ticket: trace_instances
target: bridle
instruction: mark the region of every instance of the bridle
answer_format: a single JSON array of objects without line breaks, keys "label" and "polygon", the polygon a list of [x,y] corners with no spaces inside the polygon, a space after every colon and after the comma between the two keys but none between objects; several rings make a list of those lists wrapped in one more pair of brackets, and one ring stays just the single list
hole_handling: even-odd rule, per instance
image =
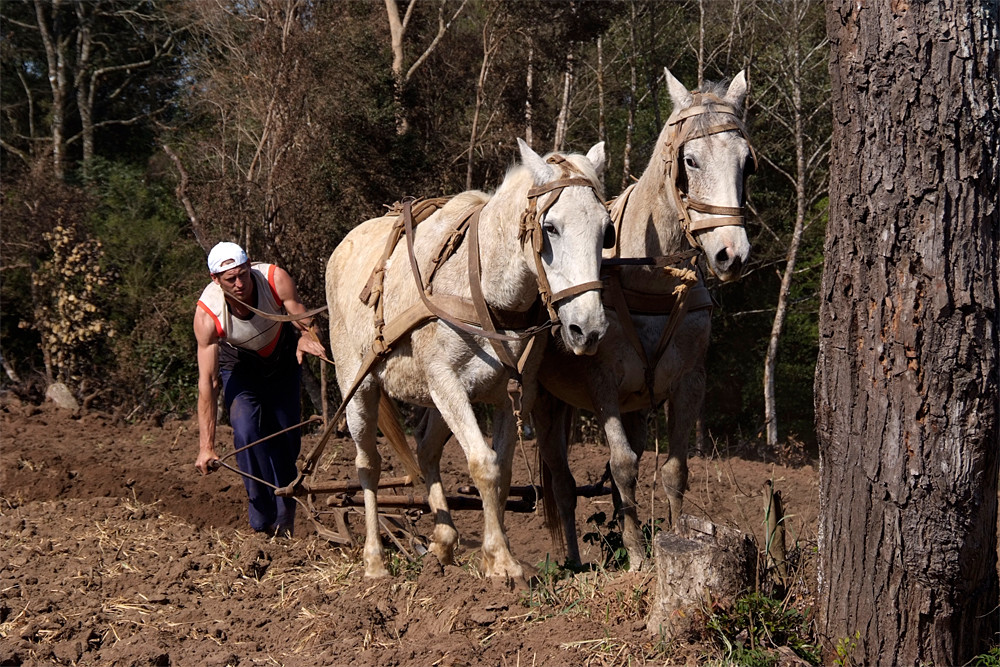
[{"label": "bridle", "polygon": [[[544,235],[541,222],[548,211],[558,200],[565,187],[578,186],[590,188],[593,192],[599,203],[603,204],[593,183],[585,177],[573,175],[580,173],[571,163],[557,153],[548,157],[546,162],[559,167],[561,172],[559,178],[539,186],[532,187],[527,193],[528,205],[520,219],[518,238],[522,247],[530,240],[537,276],[539,295],[548,312],[549,320],[558,324],[559,320],[555,310],[555,304],[570,297],[589,291],[602,289],[603,284],[602,280],[589,281],[552,293],[540,254],[544,246]],[[603,246],[608,247],[609,241],[606,235]],[[550,193],[550,198],[540,201],[543,196]],[[613,247],[614,238],[609,240]]]},{"label": "bridle", "polygon": [[[684,175],[682,158],[684,145],[689,141],[729,131],[739,132],[747,142],[753,162],[753,169],[743,169],[743,201],[746,199],[747,178],[757,169],[757,157],[747,134],[735,110],[714,94],[694,92],[692,105],[681,111],[667,124],[672,130],[665,142],[665,160],[668,184],[667,191],[675,206],[680,224],[692,247],[700,248],[694,233],[723,226],[745,226],[745,205],[734,207],[719,206],[698,200],[688,194],[681,186]],[[715,113],[731,117],[731,119],[705,128],[697,128],[689,121],[694,117],[709,113]],[[709,214],[716,217],[693,220],[690,211]]]}]

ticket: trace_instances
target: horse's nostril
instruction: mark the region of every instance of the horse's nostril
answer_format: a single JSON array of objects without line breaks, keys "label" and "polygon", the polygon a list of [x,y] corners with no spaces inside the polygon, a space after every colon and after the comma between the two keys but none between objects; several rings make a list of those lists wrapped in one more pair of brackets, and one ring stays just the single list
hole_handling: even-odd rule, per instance
[{"label": "horse's nostril", "polygon": [[715,259],[718,265],[723,266],[729,261],[729,252],[727,248],[723,248],[717,252]]},{"label": "horse's nostril", "polygon": [[572,324],[569,326],[569,330],[573,339],[578,340],[584,337],[583,330],[578,324]]}]

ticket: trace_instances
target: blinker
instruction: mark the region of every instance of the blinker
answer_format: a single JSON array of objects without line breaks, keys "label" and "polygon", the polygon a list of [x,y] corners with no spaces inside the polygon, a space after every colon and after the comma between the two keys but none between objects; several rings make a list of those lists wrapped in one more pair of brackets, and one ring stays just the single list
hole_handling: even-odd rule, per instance
[{"label": "blinker", "polygon": [[602,247],[605,249],[612,249],[615,247],[616,239],[616,233],[614,225],[608,225],[606,229],[605,229]]}]

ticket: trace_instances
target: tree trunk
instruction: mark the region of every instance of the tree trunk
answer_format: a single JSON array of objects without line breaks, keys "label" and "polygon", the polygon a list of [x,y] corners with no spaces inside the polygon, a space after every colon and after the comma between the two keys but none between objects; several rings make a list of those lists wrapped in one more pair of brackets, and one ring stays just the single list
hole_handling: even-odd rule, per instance
[{"label": "tree trunk", "polygon": [[525,141],[529,147],[533,147],[533,112],[532,105],[533,83],[533,62],[534,50],[533,45],[529,39],[526,78],[525,84],[526,88],[525,115]]},{"label": "tree trunk", "polygon": [[630,49],[629,65],[630,73],[630,82],[628,108],[628,117],[626,129],[625,145],[623,152],[623,167],[621,189],[623,190],[630,184],[631,168],[631,156],[637,106],[637,83],[636,60],[638,56],[635,31],[635,26],[637,15],[635,1],[630,3],[631,18],[629,25]]},{"label": "tree trunk", "polygon": [[[607,141],[607,130],[605,100],[604,72],[603,51],[603,43],[602,36],[599,35],[596,42],[597,68],[596,76],[598,95],[598,141]],[[604,172],[607,173],[609,165],[606,164]]]},{"label": "tree trunk", "polygon": [[853,659],[858,664],[961,665],[994,643],[998,626],[997,531],[998,442],[1000,438],[1000,297],[998,293],[1000,116],[998,112],[998,5],[974,0],[931,0],[925,3],[863,3],[835,0],[827,5],[834,117],[829,224],[826,237],[815,398],[820,452],[819,629],[830,643],[860,633]]},{"label": "tree trunk", "polygon": [[489,72],[493,55],[503,42],[503,36],[494,34],[492,23],[496,9],[494,11],[489,14],[484,22],[482,39],[483,53],[480,71],[476,86],[476,96],[468,149],[468,157],[465,190],[471,190],[476,146],[478,138],[479,121],[483,103],[485,85]]},{"label": "tree trunk", "polygon": [[561,106],[558,117],[553,145],[553,151],[562,151],[566,136],[570,112],[571,94],[574,73],[573,72],[574,63],[573,60],[573,43],[571,42],[568,47],[566,56]]},{"label": "tree trunk", "polygon": [[51,137],[53,172],[56,178],[60,180],[64,179],[65,157],[65,108],[67,96],[67,66],[66,51],[68,38],[63,34],[60,13],[60,0],[51,0],[48,18],[45,13],[45,4],[40,0],[34,0],[38,27],[46,53],[48,76],[52,97],[51,124]]},{"label": "tree trunk", "polygon": [[[796,205],[794,226],[786,257],[786,263],[779,289],[777,304],[766,354],[763,374],[764,386],[766,437],[768,446],[773,449],[778,444],[778,429],[775,390],[775,377],[779,344],[787,315],[789,295],[805,224],[807,192],[806,187],[808,176],[806,169],[804,114],[802,98],[803,81],[800,22],[793,27],[794,33],[790,65],[792,75],[787,83],[790,88],[796,165],[794,183],[796,198]],[[798,19],[802,16],[797,9],[792,12]]]}]

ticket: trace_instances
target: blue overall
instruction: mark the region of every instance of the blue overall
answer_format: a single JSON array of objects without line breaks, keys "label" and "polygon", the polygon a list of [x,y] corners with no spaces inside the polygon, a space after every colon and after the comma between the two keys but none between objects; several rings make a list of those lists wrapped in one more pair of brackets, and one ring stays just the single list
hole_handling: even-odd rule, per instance
[{"label": "blue overall", "polygon": [[[301,369],[294,355],[294,342],[290,341],[292,349],[284,348],[281,361],[267,372],[245,358],[235,363],[223,363],[220,369],[225,404],[234,433],[234,448],[238,450],[255,441],[301,422],[300,387]],[[300,452],[301,440],[300,429],[294,429],[286,433],[276,436],[236,454],[237,464],[242,471],[280,487],[291,483],[297,475],[296,460]],[[255,531],[291,536],[294,529],[296,503],[294,499],[275,496],[273,488],[244,476],[244,483],[249,500],[249,523]],[[296,341],[298,336],[288,336]]]}]

